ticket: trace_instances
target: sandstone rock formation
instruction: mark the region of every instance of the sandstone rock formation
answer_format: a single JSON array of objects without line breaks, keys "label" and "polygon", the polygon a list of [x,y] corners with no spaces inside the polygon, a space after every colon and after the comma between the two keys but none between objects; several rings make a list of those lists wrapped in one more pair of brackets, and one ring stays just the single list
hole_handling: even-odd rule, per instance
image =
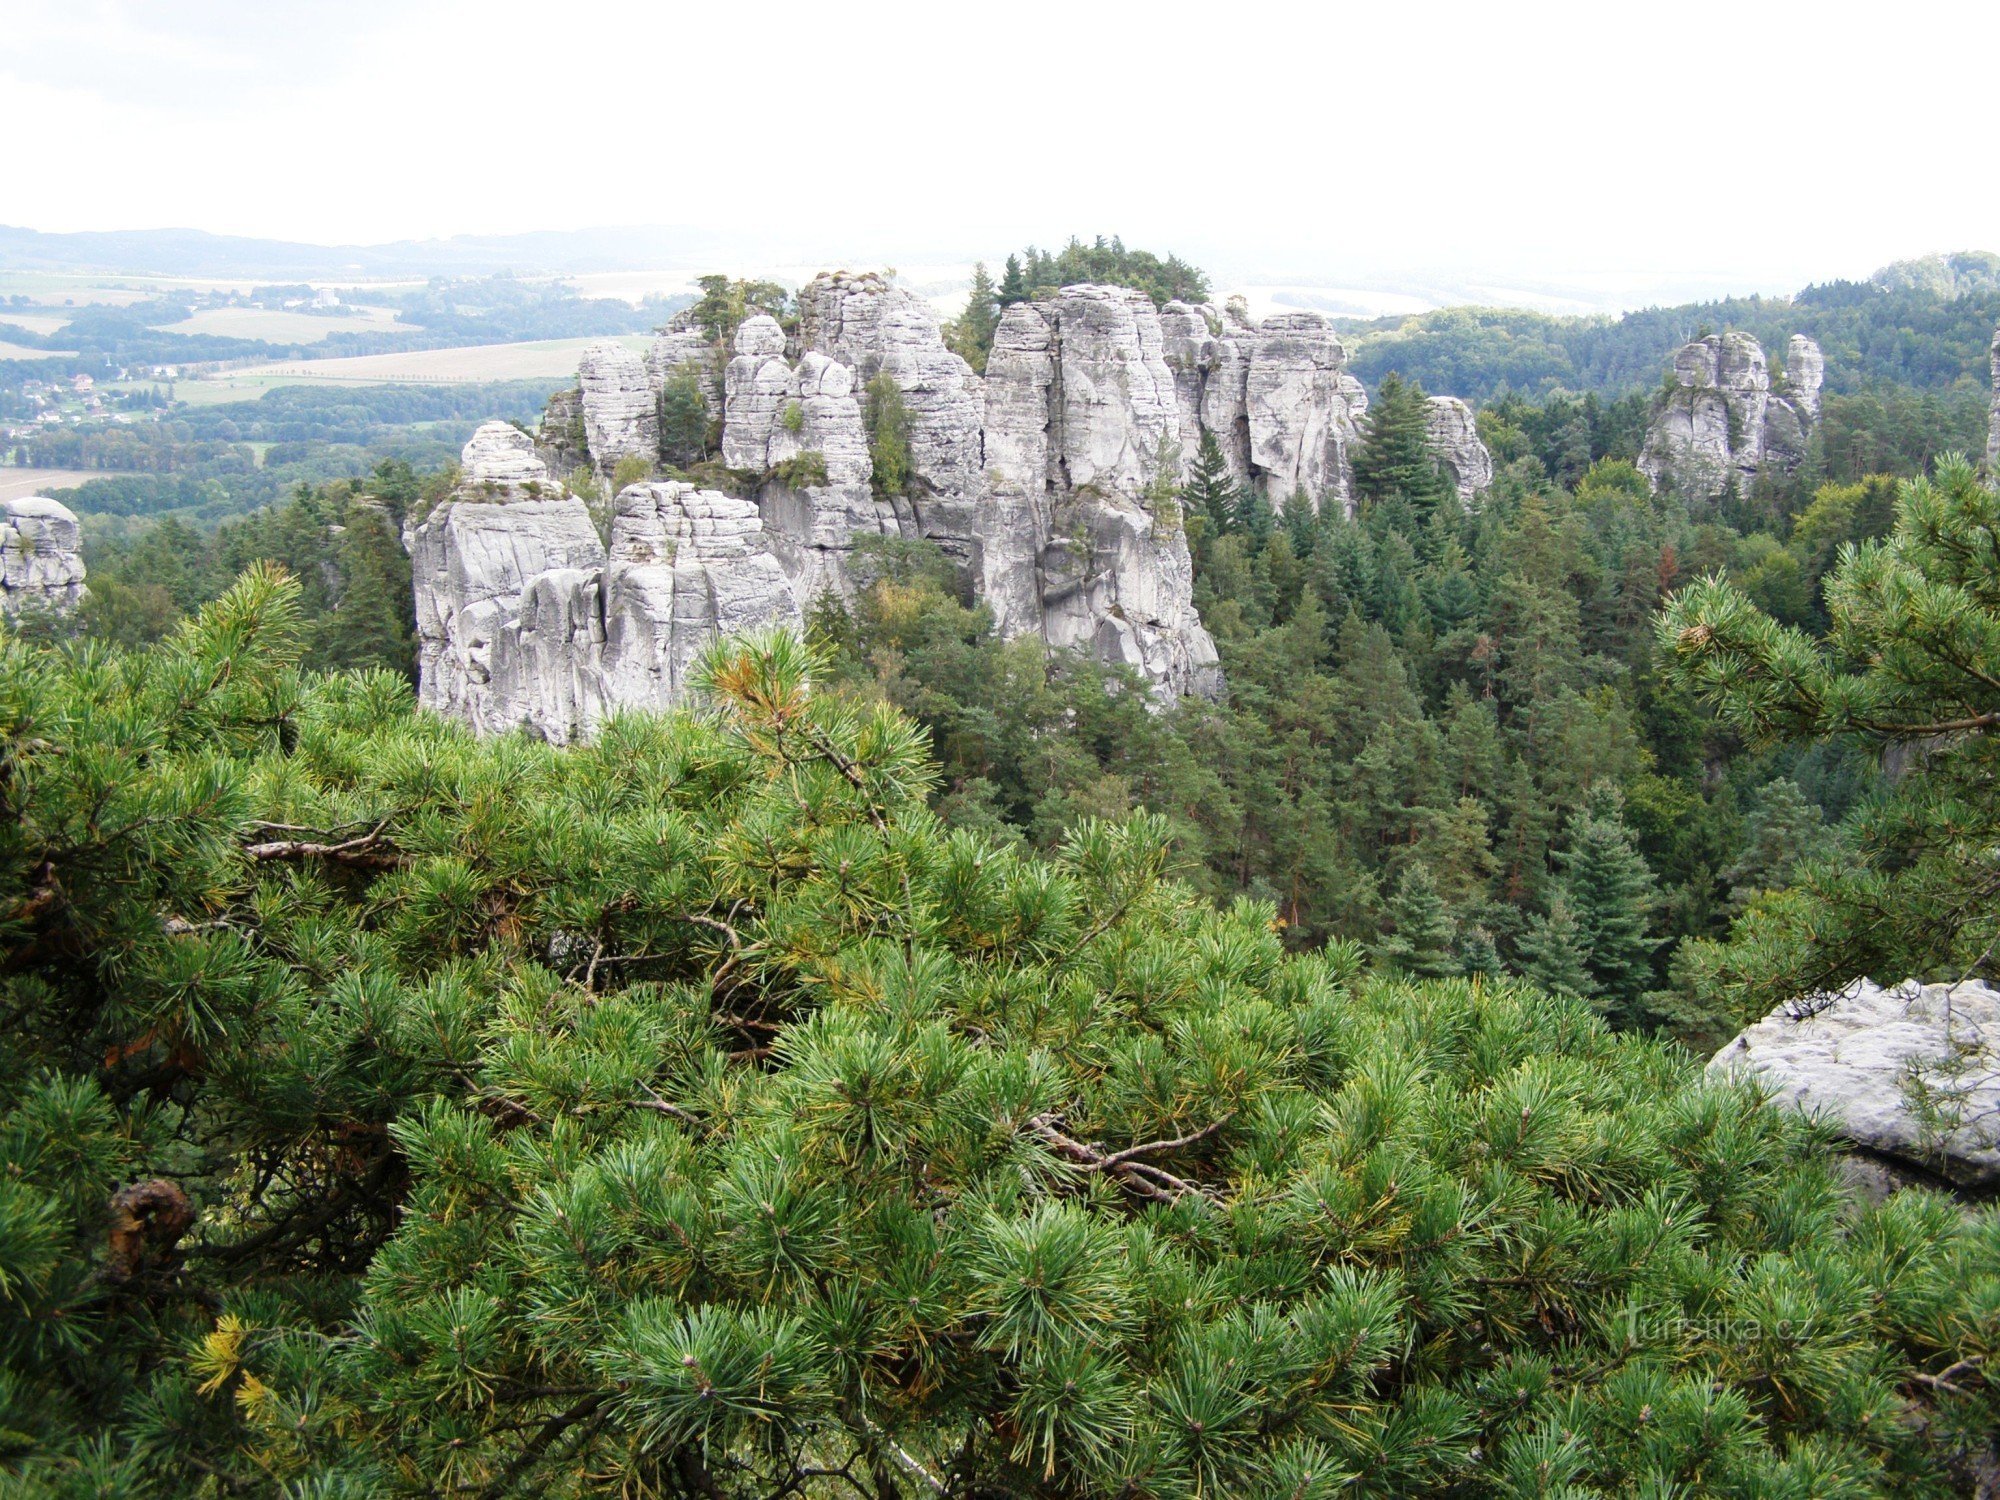
[{"label": "sandstone rock formation", "polygon": [[[581,467],[602,478],[627,456],[660,462],[660,394],[677,371],[699,362],[720,428],[720,458],[761,524],[753,551],[781,569],[794,611],[824,594],[852,595],[852,550],[870,534],[928,539],[956,563],[1009,636],[1029,635],[1136,670],[1161,697],[1221,692],[1215,650],[1192,605],[1192,572],[1173,491],[1200,441],[1205,404],[1225,412],[1243,472],[1282,500],[1300,485],[1346,495],[1346,447],[1365,402],[1324,319],[1302,314],[1264,330],[1206,309],[1173,306],[1164,317],[1142,294],[1111,287],[1078,287],[1009,310],[984,379],[948,349],[929,303],[878,275],[840,272],[817,276],[798,293],[796,328],[757,314],[737,328],[726,363],[684,314],[664,328],[643,360],[613,342],[588,350],[577,391],[550,404],[537,449],[550,483]],[[600,683],[612,702],[655,701],[678,690],[678,668],[636,670],[647,649],[620,637],[627,600],[657,628],[663,595],[621,564],[619,537],[633,491],[621,493],[597,611],[606,624]],[[425,698],[474,719],[515,714],[555,735],[589,719],[588,692],[565,688],[547,703],[512,685],[465,708],[466,692],[442,686]],[[565,682],[589,610],[576,582],[558,597],[510,575],[495,596],[525,601],[506,618],[547,622],[541,635],[566,639],[547,669]],[[907,418],[908,482],[878,476],[868,417],[873,382],[892,384]],[[439,608],[427,605],[426,655],[443,683],[494,669],[467,656]],[[512,442],[479,460],[496,473],[521,460]],[[509,671],[526,646],[518,626],[499,651]],[[513,494],[538,480],[516,477],[480,481]],[[1314,404],[1304,414],[1286,409],[1292,395]],[[442,540],[412,538],[412,545],[445,551]]]},{"label": "sandstone rock formation", "polygon": [[602,478],[610,476],[622,458],[654,459],[659,445],[658,395],[642,357],[615,340],[603,340],[586,347],[579,365],[582,412],[589,454]]},{"label": "sandstone rock formation", "polygon": [[[547,500],[478,498],[463,488],[421,520],[405,527],[405,544],[411,555],[415,595],[421,706],[462,719],[481,733],[501,732],[524,724],[561,743],[574,738],[592,706],[578,705],[569,672],[553,673],[540,625],[557,611],[556,589],[577,594],[602,572],[605,550],[583,501],[572,496]],[[598,612],[579,603],[580,614]]]},{"label": "sandstone rock formation", "polygon": [[0,615],[15,616],[31,611],[70,612],[82,602],[85,575],[78,520],[64,505],[45,497],[29,496],[0,502]]},{"label": "sandstone rock formation", "polygon": [[2000,474],[2000,328],[1996,328],[1991,350],[1990,360],[1993,388],[1993,395],[1986,455],[1987,466],[1990,474]]},{"label": "sandstone rock formation", "polygon": [[682,697],[689,665],[709,640],[775,621],[800,624],[802,612],[780,565],[763,542],[763,526],[753,503],[680,484],[629,485],[617,498],[607,550],[582,499],[536,497],[553,492],[538,458],[522,452],[513,428],[487,423],[464,451],[462,484],[454,496],[404,530],[413,565],[422,705],[492,734],[524,726],[559,744],[581,737],[618,706],[666,706]]},{"label": "sandstone rock formation", "polygon": [[1788,476],[1804,462],[1811,433],[1817,424],[1824,360],[1815,341],[1795,334],[1788,344],[1788,365],[1784,377],[1774,389],[1763,350],[1754,337],[1741,331],[1709,336],[1684,345],[1675,355],[1675,388],[1648,430],[1638,465],[1657,489],[1676,491],[1691,499],[1715,500],[1732,488],[1746,495],[1761,475]]},{"label": "sandstone rock formation", "polygon": [[1332,501],[1352,512],[1351,458],[1368,402],[1359,382],[1345,371],[1345,348],[1322,315],[1292,311],[1253,324],[1237,310],[1169,303],[1162,313],[1166,359],[1174,374],[1183,449],[1191,455],[1203,432],[1213,433],[1236,482],[1256,488],[1276,510],[1301,492],[1315,505]]},{"label": "sandstone rock formation", "polygon": [[495,421],[482,424],[464,448],[461,457],[461,486],[492,492],[526,493],[547,485],[553,494],[560,493],[543,459],[538,455],[533,439],[509,423]]},{"label": "sandstone rock formation", "polygon": [[1429,446],[1456,488],[1461,502],[1469,507],[1475,506],[1479,495],[1491,486],[1494,475],[1492,456],[1479,436],[1473,411],[1462,399],[1446,396],[1429,397]]},{"label": "sandstone rock formation", "polygon": [[779,562],[767,546],[758,507],[752,502],[676,482],[628,486],[617,498],[603,588],[601,689],[606,707],[666,707],[683,699],[692,666],[709,642],[778,623],[802,627],[801,606]]},{"label": "sandstone rock formation", "polygon": [[1859,1148],[1971,1190],[2000,1189],[2000,992],[1974,981],[1951,986],[1907,983],[1886,990],[1862,978],[1839,992],[1785,1005],[1739,1035],[1712,1058],[1710,1070],[1753,1073],[1785,1103],[1826,1112],[1842,1135]]},{"label": "sandstone rock formation", "polygon": [[1003,313],[987,368],[984,449],[991,497],[978,532],[981,591],[1005,636],[1038,633],[1056,648],[1086,650],[1101,660],[1126,665],[1171,694],[1215,695],[1221,686],[1215,650],[1192,605],[1192,567],[1172,490],[1182,466],[1176,372],[1166,363],[1161,316],[1144,294],[1121,288],[1085,285],[1063,288],[1052,300],[1016,303]]}]

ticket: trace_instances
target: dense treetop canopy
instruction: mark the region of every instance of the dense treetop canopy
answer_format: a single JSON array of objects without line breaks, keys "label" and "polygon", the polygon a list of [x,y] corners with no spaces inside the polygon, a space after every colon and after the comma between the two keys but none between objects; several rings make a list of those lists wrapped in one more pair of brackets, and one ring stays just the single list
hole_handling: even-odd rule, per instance
[{"label": "dense treetop canopy", "polygon": [[1176,880],[1165,830],[1153,819],[1081,820],[1043,857],[938,822],[925,735],[897,710],[827,686],[825,663],[783,635],[716,649],[694,710],[614,721],[587,747],[489,739],[414,712],[406,683],[386,672],[302,673],[297,584],[260,568],[151,650],[0,646],[0,1308],[0,1492],[25,1495],[556,1496],[1880,1495],[1942,1493],[2000,1413],[1979,1374],[2000,1352],[2000,1221],[1919,1192],[1857,1207],[1816,1129],[1653,1038],[1610,1032],[1585,1004],[1475,977],[1414,982],[1371,969],[1351,943],[1288,954],[1269,903],[1212,906]]}]

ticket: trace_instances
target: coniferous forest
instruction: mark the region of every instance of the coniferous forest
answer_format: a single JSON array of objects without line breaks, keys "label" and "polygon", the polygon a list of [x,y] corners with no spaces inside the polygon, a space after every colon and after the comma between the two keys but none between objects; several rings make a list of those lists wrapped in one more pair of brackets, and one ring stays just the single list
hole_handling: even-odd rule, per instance
[{"label": "coniferous forest", "polygon": [[[0,649],[0,1496],[585,1497],[1418,1496],[1950,1497],[1990,1484],[2000,1404],[2000,1214],[1939,1189],[1857,1197],[1830,1126],[1702,1065],[1721,1042],[1777,1006],[1857,977],[1995,978],[2000,494],[1919,384],[1843,392],[1799,473],[1706,502],[1655,491],[1635,464],[1655,394],[1496,386],[1478,414],[1498,477],[1470,509],[1426,446],[1425,359],[1374,372],[1351,517],[1302,495],[1274,512],[1204,443],[1173,498],[1228,695],[1161,706],[1134,677],[998,633],[942,551],[911,540],[863,542],[852,601],[819,600],[805,630],[715,643],[687,708],[618,717],[585,745],[474,735],[414,705],[410,565],[398,538],[453,482],[394,462],[205,530],[175,520],[96,533],[80,614],[7,629]],[[1184,261],[1100,245],[1013,257],[991,305],[1085,274],[1173,297],[1206,284]],[[951,335],[976,367],[993,324],[976,305]]]}]

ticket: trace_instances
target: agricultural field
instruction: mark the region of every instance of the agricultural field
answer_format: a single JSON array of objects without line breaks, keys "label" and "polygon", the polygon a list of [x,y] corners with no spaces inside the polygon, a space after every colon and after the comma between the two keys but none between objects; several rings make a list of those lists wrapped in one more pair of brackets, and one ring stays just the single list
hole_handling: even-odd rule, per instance
[{"label": "agricultural field", "polygon": [[89,480],[120,477],[112,472],[57,469],[0,467],[0,502],[36,495],[47,495],[57,490],[75,487]]},{"label": "agricultural field", "polygon": [[[582,351],[595,339],[573,338],[319,360],[298,360],[247,367],[177,384],[175,396],[188,404],[206,405],[254,398],[279,385],[344,385],[485,383],[534,379],[561,379],[574,371]],[[623,335],[619,341],[640,353],[650,344],[649,336]]]},{"label": "agricultural field", "polygon": [[74,351],[53,351],[16,344],[0,339],[0,360],[36,360],[61,357],[74,357]]},{"label": "agricultural field", "polygon": [[264,340],[276,344],[311,344],[343,332],[360,332],[401,327],[392,308],[372,307],[344,307],[329,313],[308,313],[257,307],[221,307],[200,309],[183,321],[157,326],[161,333],[204,335]]}]

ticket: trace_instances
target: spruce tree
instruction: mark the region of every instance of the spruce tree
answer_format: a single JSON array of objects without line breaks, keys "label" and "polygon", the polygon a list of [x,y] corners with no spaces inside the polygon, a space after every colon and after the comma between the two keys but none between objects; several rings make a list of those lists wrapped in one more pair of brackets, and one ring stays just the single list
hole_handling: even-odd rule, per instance
[{"label": "spruce tree", "polygon": [[1588,951],[1580,922],[1566,895],[1558,891],[1547,912],[1533,915],[1519,945],[1525,962],[1521,971],[1524,978],[1546,993],[1589,999],[1598,987],[1588,968]]},{"label": "spruce tree", "polygon": [[1003,308],[1028,299],[1030,288],[1020,259],[1017,255],[1009,254],[1004,265],[1003,276],[996,293],[997,302]]},{"label": "spruce tree", "polygon": [[1594,1001],[1616,1022],[1633,1026],[1643,1018],[1643,998],[1654,980],[1653,957],[1660,944],[1649,932],[1657,900],[1654,877],[1622,818],[1614,792],[1601,785],[1565,827],[1565,848],[1553,857],[1562,872],[1560,886],[1573,912]]},{"label": "spruce tree", "polygon": [[1226,459],[1213,433],[1204,427],[1182,498],[1191,511],[1206,518],[1214,536],[1231,530],[1235,521],[1235,488],[1228,471]]},{"label": "spruce tree", "polygon": [[1402,873],[1388,907],[1390,931],[1376,943],[1376,950],[1382,961],[1407,974],[1426,978],[1447,976],[1460,972],[1457,955],[1458,929],[1426,866],[1414,862]]},{"label": "spruce tree", "polygon": [[1353,459],[1354,488],[1362,502],[1377,505],[1400,501],[1410,508],[1416,526],[1421,529],[1445,493],[1445,482],[1429,445],[1429,410],[1422,388],[1392,371],[1384,377],[1368,412],[1366,434]]},{"label": "spruce tree", "polygon": [[965,309],[945,329],[946,343],[978,372],[984,372],[999,319],[1000,302],[991,278],[983,261],[974,265],[972,281]]}]

